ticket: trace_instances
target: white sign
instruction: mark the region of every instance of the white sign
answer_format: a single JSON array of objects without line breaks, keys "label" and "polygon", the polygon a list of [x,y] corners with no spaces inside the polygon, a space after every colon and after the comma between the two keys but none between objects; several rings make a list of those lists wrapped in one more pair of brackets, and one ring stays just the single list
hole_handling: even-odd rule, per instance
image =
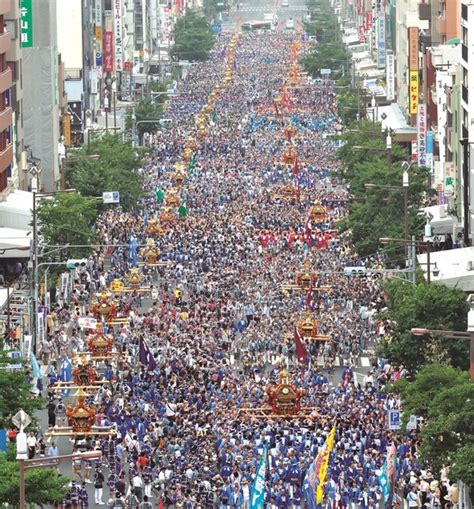
[{"label": "white sign", "polygon": [[407,424],[407,430],[416,430],[417,428],[417,419],[416,415],[411,415],[409,420]]},{"label": "white sign", "polygon": [[24,337],[23,350],[23,357],[27,359],[30,359],[30,353],[31,349],[32,337],[31,335],[25,335]]},{"label": "white sign", "polygon": [[426,113],[426,104],[422,103],[418,103],[417,126],[417,139],[418,157],[417,161],[419,166],[427,166],[427,137],[426,120],[427,122]]},{"label": "white sign", "polygon": [[80,328],[91,329],[96,329],[97,324],[97,320],[91,317],[82,317],[78,319],[78,323]]},{"label": "white sign", "polygon": [[401,425],[401,412],[398,410],[389,410],[388,413],[388,426],[390,430],[396,430],[400,429]]},{"label": "white sign", "polygon": [[103,196],[102,196],[104,205],[105,204],[118,203],[120,202],[120,196],[119,192],[103,192]]},{"label": "white sign", "polygon": [[324,76],[325,75],[330,75],[331,73],[331,69],[320,69],[320,74]]},{"label": "white sign", "polygon": [[114,6],[113,13],[114,17],[113,21],[114,25],[114,41],[115,63],[115,71],[122,71],[123,67],[123,42],[122,37],[123,33],[122,28],[122,0],[114,0]]},{"label": "white sign", "polygon": [[393,52],[391,51],[387,51],[386,62],[386,99],[389,101],[393,101],[395,98],[395,60]]},{"label": "white sign", "polygon": [[26,428],[31,422],[31,418],[25,411],[21,410],[20,410],[12,417],[12,421],[18,429]]},{"label": "white sign", "polygon": [[378,14],[377,33],[377,57],[378,67],[381,68],[385,67],[386,63],[386,31],[385,14],[384,10],[380,10]]},{"label": "white sign", "polygon": [[102,0],[95,0],[95,23],[96,27],[98,27],[102,26]]}]

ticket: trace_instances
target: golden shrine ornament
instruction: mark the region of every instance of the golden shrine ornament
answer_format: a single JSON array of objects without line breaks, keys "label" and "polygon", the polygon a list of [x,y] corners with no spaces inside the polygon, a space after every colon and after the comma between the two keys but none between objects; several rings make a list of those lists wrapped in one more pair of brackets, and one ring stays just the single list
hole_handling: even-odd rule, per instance
[{"label": "golden shrine ornament", "polygon": [[274,414],[288,416],[298,414],[301,408],[301,398],[304,391],[297,389],[292,383],[291,375],[285,370],[281,370],[279,377],[279,382],[268,386],[266,391],[269,398],[269,403]]}]

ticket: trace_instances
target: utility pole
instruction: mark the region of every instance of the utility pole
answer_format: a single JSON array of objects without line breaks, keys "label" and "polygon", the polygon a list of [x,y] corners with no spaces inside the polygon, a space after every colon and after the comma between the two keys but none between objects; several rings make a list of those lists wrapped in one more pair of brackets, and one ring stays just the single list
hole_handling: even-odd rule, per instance
[{"label": "utility pole", "polygon": [[470,175],[469,166],[469,140],[466,138],[460,140],[463,147],[463,165],[462,169],[463,181],[463,211],[464,219],[463,223],[464,235],[464,243],[465,247],[469,247],[470,243],[469,234],[470,223],[469,218],[470,211],[469,196],[469,173]]}]

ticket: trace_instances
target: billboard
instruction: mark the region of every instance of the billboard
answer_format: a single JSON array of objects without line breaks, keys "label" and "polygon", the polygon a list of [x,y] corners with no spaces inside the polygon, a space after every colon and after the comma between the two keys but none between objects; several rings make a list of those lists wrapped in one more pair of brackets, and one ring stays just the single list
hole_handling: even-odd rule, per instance
[{"label": "billboard", "polygon": [[418,104],[417,113],[417,135],[418,157],[418,166],[427,166],[427,141],[426,137],[427,133],[426,124],[427,119],[426,116],[427,113],[426,108],[426,104],[422,103]]},{"label": "billboard", "polygon": [[119,72],[123,70],[123,52],[122,29],[122,0],[114,0],[113,9],[114,37],[115,59],[115,70]]},{"label": "billboard", "polygon": [[107,31],[104,33],[103,46],[103,60],[104,72],[113,72],[113,63],[114,59],[113,46],[113,34],[111,31]]},{"label": "billboard", "polygon": [[410,114],[417,114],[419,95],[419,81],[418,70],[411,70],[409,74],[409,106]]},{"label": "billboard", "polygon": [[393,101],[395,98],[395,58],[393,52],[389,50],[386,55],[386,99],[389,101]]}]

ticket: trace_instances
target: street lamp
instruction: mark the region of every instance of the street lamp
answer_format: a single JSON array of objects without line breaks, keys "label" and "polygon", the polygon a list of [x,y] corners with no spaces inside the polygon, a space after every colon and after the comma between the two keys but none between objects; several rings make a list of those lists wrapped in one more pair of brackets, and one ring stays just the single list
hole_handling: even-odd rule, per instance
[{"label": "street lamp", "polygon": [[33,189],[33,203],[32,214],[33,224],[31,256],[31,263],[32,295],[31,329],[32,335],[32,350],[36,355],[37,343],[37,318],[38,296],[38,243],[37,220],[37,209],[36,207],[37,199],[56,195],[62,193],[75,193],[76,189],[65,189],[65,190],[50,192],[38,192]]},{"label": "street lamp", "polygon": [[440,335],[447,339],[460,340],[462,339],[470,341],[470,352],[469,356],[470,360],[470,377],[473,382],[474,380],[474,296],[470,294],[467,300],[470,307],[468,314],[468,331],[437,330],[422,328],[412,328],[411,333],[416,336],[420,336],[430,334],[435,334]]}]

